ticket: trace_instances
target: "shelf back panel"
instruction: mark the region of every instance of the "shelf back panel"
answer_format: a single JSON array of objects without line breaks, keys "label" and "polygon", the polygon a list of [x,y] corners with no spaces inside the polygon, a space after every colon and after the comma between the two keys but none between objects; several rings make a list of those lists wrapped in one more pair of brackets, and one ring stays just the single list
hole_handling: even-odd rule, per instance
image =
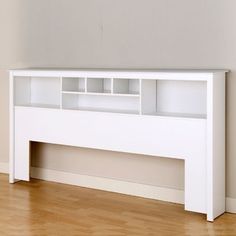
[{"label": "shelf back panel", "polygon": [[79,107],[86,107],[103,108],[109,109],[128,110],[135,111],[139,110],[139,98],[133,97],[120,97],[113,96],[109,97],[105,96],[101,96],[79,95],[79,98],[78,103]]},{"label": "shelf back panel", "polygon": [[140,83],[139,79],[123,79],[115,78],[114,81],[114,93],[123,94],[139,94],[140,90]]},{"label": "shelf back panel", "polygon": [[102,96],[104,95],[98,96],[89,95],[73,94],[64,94],[62,100],[63,108],[76,109],[91,108],[91,110],[101,110],[103,109],[107,111],[108,110],[112,110],[112,111],[116,110],[131,111],[131,113],[135,112],[139,113],[139,97],[135,97],[107,96]]},{"label": "shelf back panel", "polygon": [[71,91],[84,92],[85,90],[85,79],[83,78],[62,78],[62,90],[65,91]]},{"label": "shelf back panel", "polygon": [[199,114],[206,115],[207,111],[207,106],[206,108],[207,100],[207,83],[202,81],[163,81],[157,80],[156,97],[156,112],[165,113],[173,113],[194,114],[198,115]]},{"label": "shelf back panel", "polygon": [[60,105],[60,95],[61,91],[60,82],[60,78],[48,77],[32,77],[31,80],[31,103],[35,103]]},{"label": "shelf back panel", "polygon": [[32,102],[30,100],[31,98],[31,78],[29,77],[14,77],[14,105],[28,105]]}]

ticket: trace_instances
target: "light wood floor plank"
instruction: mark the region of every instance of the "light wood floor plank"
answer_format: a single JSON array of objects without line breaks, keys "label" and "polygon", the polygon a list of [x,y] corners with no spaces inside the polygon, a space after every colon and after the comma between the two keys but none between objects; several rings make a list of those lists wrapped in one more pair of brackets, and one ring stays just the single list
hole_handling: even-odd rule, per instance
[{"label": "light wood floor plank", "polygon": [[24,182],[19,182],[13,185],[8,183],[8,176],[0,173],[0,236],[46,236],[50,235],[63,236],[107,236],[140,236],[163,236],[174,235],[203,236],[207,235],[232,236],[236,236],[236,215],[232,214],[225,214],[217,219],[212,223],[206,222],[204,215],[184,211],[183,205],[176,204],[113,193],[85,188],[37,180],[33,179],[30,183]]}]

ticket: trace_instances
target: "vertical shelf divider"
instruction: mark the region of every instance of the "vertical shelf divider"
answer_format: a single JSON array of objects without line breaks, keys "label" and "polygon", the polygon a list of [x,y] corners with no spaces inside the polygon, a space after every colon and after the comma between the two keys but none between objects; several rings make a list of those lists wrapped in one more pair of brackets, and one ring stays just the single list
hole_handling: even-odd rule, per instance
[{"label": "vertical shelf divider", "polygon": [[155,90],[156,88],[156,99],[155,97],[156,101],[155,109],[156,113],[158,109],[158,97],[157,99],[158,95],[158,84],[156,80]]},{"label": "vertical shelf divider", "polygon": [[63,77],[60,77],[60,109],[62,109],[62,104],[63,100],[62,102],[63,98],[63,92],[62,94],[63,88],[63,84],[62,86],[63,82]]},{"label": "vertical shelf divider", "polygon": [[139,79],[139,115],[142,115],[142,79]]},{"label": "vertical shelf divider", "polygon": [[111,78],[111,94],[114,94],[114,78]]},{"label": "vertical shelf divider", "polygon": [[32,82],[31,84],[32,79],[31,75],[29,78],[30,84],[29,96],[29,100],[31,104],[32,98],[31,86]]},{"label": "vertical shelf divider", "polygon": [[87,77],[84,78],[85,82],[85,95],[88,91],[88,90],[87,87],[88,89],[87,83],[88,79],[87,81]]}]

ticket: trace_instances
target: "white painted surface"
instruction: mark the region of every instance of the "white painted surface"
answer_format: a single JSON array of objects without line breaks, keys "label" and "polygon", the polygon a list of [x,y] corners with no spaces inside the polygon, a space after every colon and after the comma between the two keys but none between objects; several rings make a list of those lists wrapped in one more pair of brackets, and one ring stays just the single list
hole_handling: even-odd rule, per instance
[{"label": "white painted surface", "polygon": [[207,201],[208,211],[212,213],[207,215],[209,221],[213,221],[214,218],[220,215],[225,208],[225,80],[222,80],[222,74],[216,74],[214,73],[208,83],[208,98],[207,105],[208,109],[207,113],[209,117],[208,116],[207,123],[207,132],[213,135],[208,135],[207,144],[208,147],[207,152],[207,192]]},{"label": "white painted surface", "polygon": [[14,104],[16,105],[26,104],[30,104],[31,102],[31,81],[30,77],[22,77],[20,78],[14,78],[14,85],[15,89],[13,93],[14,93]]},{"label": "white painted surface", "polygon": [[60,82],[60,78],[55,78],[51,77],[47,78],[41,77],[34,77],[32,78],[31,79],[31,85],[30,83],[31,89],[31,93],[30,91],[31,99],[31,103],[34,104],[45,104],[59,106],[60,104],[60,95],[61,91]]},{"label": "white painted surface", "polygon": [[156,111],[160,113],[167,113],[169,112],[183,114],[187,113],[197,115],[206,115],[206,109],[207,91],[206,87],[208,82],[202,81],[180,81],[162,80],[157,82],[157,90],[156,94],[157,94],[156,100],[157,106]]},{"label": "white painted surface", "polygon": [[9,74],[9,181],[10,183],[14,183],[15,162],[15,141],[14,143],[15,137],[14,139],[15,134],[14,130],[15,128],[15,124],[14,126],[15,120],[14,114],[15,96],[16,96],[14,91],[15,89],[14,77],[13,76],[11,72]]},{"label": "white painted surface", "polygon": [[62,78],[62,91],[73,92],[85,92],[85,78]]},{"label": "white painted surface", "polygon": [[157,87],[157,85],[156,87],[157,81],[155,80],[141,80],[141,114],[153,114],[156,112],[157,108],[157,90],[156,92]]},{"label": "white painted surface", "polygon": [[[220,146],[224,139],[224,129],[217,126],[223,127],[224,95],[224,71],[201,71],[197,72],[189,71],[122,71],[63,71],[39,70],[33,71],[15,70],[11,74],[26,76],[32,72],[32,76],[71,77],[86,77],[88,82],[87,87],[92,82],[92,88],[90,92],[97,92],[96,96],[87,94],[85,88],[85,94],[62,94],[62,107],[70,108],[74,110],[53,109],[15,106],[14,111],[14,144],[15,152],[13,161],[15,165],[13,174],[15,179],[29,180],[29,141],[35,141],[108,150],[157,156],[181,159],[185,160],[185,209],[196,212],[207,213],[207,219],[211,221],[216,217],[224,212],[225,191],[223,185],[216,186],[217,179],[224,183],[224,172],[218,173],[224,166],[224,146]],[[140,114],[142,109],[146,110],[143,106],[148,105],[147,111],[150,107],[148,101],[141,103],[143,93],[148,93],[150,89],[145,90],[145,86],[140,89],[141,81],[148,81],[152,80],[160,83],[169,86],[160,86],[156,91],[156,96],[150,96],[150,100],[154,97],[159,104],[163,107],[167,106],[168,116],[158,114],[158,105],[155,115],[131,115],[135,111]],[[122,95],[115,97],[103,96],[104,88],[101,82],[105,78],[113,78],[112,89]],[[121,93],[141,92],[141,97],[126,97]],[[113,109],[121,113],[125,105],[126,111],[130,110],[130,114],[115,114],[109,111]],[[216,86],[212,83],[213,75],[218,75],[214,81],[220,81],[220,86]],[[137,99],[137,106],[135,110],[131,107],[133,99]],[[86,109],[97,110],[106,112],[81,111]],[[218,143],[219,154],[215,157],[215,150]],[[207,114],[197,114],[205,111],[207,104],[208,108]],[[64,100],[65,96],[71,96],[71,99]],[[221,113],[220,120],[214,118]],[[184,117],[186,112],[189,112],[190,116]],[[170,103],[168,96],[173,96]],[[114,104],[114,98],[119,99]],[[122,106],[117,110],[117,104]],[[215,110],[215,105],[221,107]],[[38,91],[31,89],[31,93]],[[109,107],[103,106],[110,103]],[[174,116],[177,112],[179,117]],[[126,99],[121,103],[121,99]],[[89,83],[90,78],[94,77]],[[218,135],[213,137],[214,133]],[[97,82],[93,81],[97,78]]]},{"label": "white painted surface", "polygon": [[[61,77],[59,76],[68,77],[82,77],[105,78],[112,78],[135,79],[139,78],[146,79],[170,80],[194,81],[206,81],[210,74],[214,73],[223,72],[221,73],[228,72],[228,70],[169,70],[115,70],[81,69],[80,70],[76,69],[75,70],[69,69],[33,69],[27,68],[25,69],[18,69],[10,70],[14,76],[18,76],[43,77]],[[176,74],[173,79],[173,73]]]},{"label": "white painted surface", "polygon": [[113,83],[113,87],[114,93],[121,94],[139,94],[140,92],[140,80],[138,79],[133,78],[131,79],[124,79],[114,78]]},{"label": "white painted surface", "polygon": [[104,79],[102,78],[87,78],[87,91],[90,92],[96,92],[94,93],[99,92],[103,93],[105,92],[104,83]]}]

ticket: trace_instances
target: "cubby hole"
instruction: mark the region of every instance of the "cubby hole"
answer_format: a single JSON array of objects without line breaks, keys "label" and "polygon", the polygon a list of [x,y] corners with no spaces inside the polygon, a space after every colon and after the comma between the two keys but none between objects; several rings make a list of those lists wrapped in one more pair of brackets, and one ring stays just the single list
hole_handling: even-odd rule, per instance
[{"label": "cubby hole", "polygon": [[50,77],[14,77],[14,104],[17,106],[28,106],[37,107],[56,108],[60,108],[60,99],[61,93],[60,95],[61,90],[60,85],[60,78]]},{"label": "cubby hole", "polygon": [[90,93],[111,93],[112,83],[110,78],[87,78],[87,92]]},{"label": "cubby hole", "polygon": [[206,118],[207,110],[207,85],[205,81],[189,81],[167,80],[142,80],[142,114],[162,116],[184,117],[201,118]]},{"label": "cubby hole", "polygon": [[[107,78],[62,78],[62,85],[61,78],[55,77],[14,77],[14,104],[17,106],[28,106],[39,107],[60,108],[62,98],[62,108],[69,109],[75,109],[97,111],[103,111],[123,113],[139,114],[141,109],[141,114],[147,115],[166,116],[180,117],[201,118],[206,118],[207,110],[207,81],[201,81],[173,80],[141,79],[125,79],[117,78],[113,79]],[[61,91],[61,84],[62,86],[62,94]]]},{"label": "cubby hole", "polygon": [[140,106],[139,98],[137,97],[130,97],[110,96],[108,97],[104,95],[97,96],[86,94],[63,94],[62,101],[62,108],[65,109],[79,110],[92,111],[110,112],[117,113],[138,114],[139,114]]},{"label": "cubby hole", "polygon": [[62,78],[62,91],[67,92],[85,92],[85,78]]},{"label": "cubby hole", "polygon": [[114,93],[117,94],[136,94],[136,95],[140,93],[140,80],[138,79],[114,79],[114,85],[113,83]]}]

